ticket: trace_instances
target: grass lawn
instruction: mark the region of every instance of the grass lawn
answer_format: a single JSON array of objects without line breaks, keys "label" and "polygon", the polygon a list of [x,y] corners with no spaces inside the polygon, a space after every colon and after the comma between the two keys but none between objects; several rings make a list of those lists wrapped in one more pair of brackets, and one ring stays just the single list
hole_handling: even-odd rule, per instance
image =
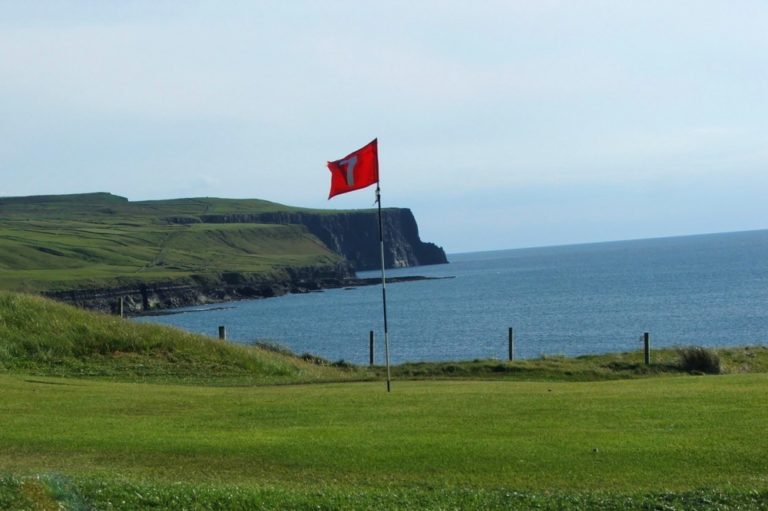
[{"label": "grass lawn", "polygon": [[763,498],[768,487],[768,439],[763,430],[768,421],[768,374],[657,378],[608,382],[507,382],[501,381],[397,382],[389,395],[381,383],[353,383],[230,388],[122,383],[1,375],[0,474],[59,474],[94,481],[119,479],[152,488],[169,487],[175,480],[219,490],[235,484],[239,491],[284,493],[303,500],[313,495],[359,495],[361,501],[392,492],[446,504],[456,503],[463,489],[492,500],[512,490],[528,495],[593,495],[608,492],[615,498],[661,491],[681,493],[701,491],[734,492],[742,499],[754,494]]}]

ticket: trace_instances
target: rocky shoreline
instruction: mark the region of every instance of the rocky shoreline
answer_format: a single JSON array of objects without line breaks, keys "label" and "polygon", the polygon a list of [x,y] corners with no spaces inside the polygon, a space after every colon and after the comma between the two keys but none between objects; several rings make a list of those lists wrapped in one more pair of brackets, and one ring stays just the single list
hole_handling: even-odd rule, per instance
[{"label": "rocky shoreline", "polygon": [[144,312],[196,305],[226,302],[241,299],[274,297],[290,293],[302,293],[328,288],[344,287],[353,276],[350,266],[342,263],[337,265],[304,267],[287,267],[274,269],[268,273],[252,273],[230,272],[214,274],[195,275],[166,281],[138,282],[120,286],[49,291],[42,294],[48,297],[87,309],[116,314],[120,312],[121,302],[124,314],[139,314]]},{"label": "rocky shoreline", "polygon": [[[49,291],[42,294],[48,297],[80,307],[118,315],[121,311],[126,315],[160,314],[167,313],[174,308],[280,296],[291,293],[305,293],[338,288],[349,288],[380,284],[380,278],[357,278],[347,264],[324,267],[294,267],[282,268],[269,274],[251,274],[232,272],[213,275],[196,275],[171,281],[142,283],[106,288],[95,288]],[[392,283],[427,280],[435,277],[406,276],[388,278],[387,282]]]}]

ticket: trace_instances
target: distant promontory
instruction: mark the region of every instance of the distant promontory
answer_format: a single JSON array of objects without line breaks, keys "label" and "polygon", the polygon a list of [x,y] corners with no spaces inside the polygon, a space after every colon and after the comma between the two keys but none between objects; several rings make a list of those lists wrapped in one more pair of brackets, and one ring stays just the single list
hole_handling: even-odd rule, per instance
[{"label": "distant promontory", "polygon": [[[135,202],[107,193],[0,198],[0,288],[40,293],[81,306],[115,312],[121,301],[127,313],[252,297],[263,297],[343,286],[353,281],[354,271],[379,268],[380,261],[376,210],[313,210],[288,206],[257,199],[194,198]],[[385,237],[385,261],[388,268],[447,263],[443,248],[421,241],[413,214],[405,208],[385,208],[382,212]]]}]

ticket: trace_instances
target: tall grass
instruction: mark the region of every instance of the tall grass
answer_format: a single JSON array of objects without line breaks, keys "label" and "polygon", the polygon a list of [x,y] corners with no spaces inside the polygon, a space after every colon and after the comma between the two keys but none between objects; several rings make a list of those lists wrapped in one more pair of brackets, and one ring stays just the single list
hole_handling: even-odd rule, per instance
[{"label": "tall grass", "polygon": [[126,379],[175,380],[195,382],[266,383],[289,383],[348,379],[361,376],[353,372],[307,363],[297,357],[233,344],[159,325],[139,324],[115,317],[83,310],[35,296],[0,291],[0,366],[8,370],[53,375],[117,377]]},{"label": "tall grass", "polygon": [[677,350],[680,358],[680,366],[683,370],[694,373],[713,374],[721,374],[721,364],[719,355],[713,350],[694,346],[680,348]]}]

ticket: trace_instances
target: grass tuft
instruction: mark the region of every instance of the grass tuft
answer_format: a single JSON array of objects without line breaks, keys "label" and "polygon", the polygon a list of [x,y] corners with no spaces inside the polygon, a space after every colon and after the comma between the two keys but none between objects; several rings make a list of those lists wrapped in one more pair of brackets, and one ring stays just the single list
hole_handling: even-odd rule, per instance
[{"label": "grass tuft", "polygon": [[692,373],[711,374],[721,374],[721,364],[719,355],[712,350],[694,346],[680,348],[677,350],[680,358],[679,364],[682,370]]}]

